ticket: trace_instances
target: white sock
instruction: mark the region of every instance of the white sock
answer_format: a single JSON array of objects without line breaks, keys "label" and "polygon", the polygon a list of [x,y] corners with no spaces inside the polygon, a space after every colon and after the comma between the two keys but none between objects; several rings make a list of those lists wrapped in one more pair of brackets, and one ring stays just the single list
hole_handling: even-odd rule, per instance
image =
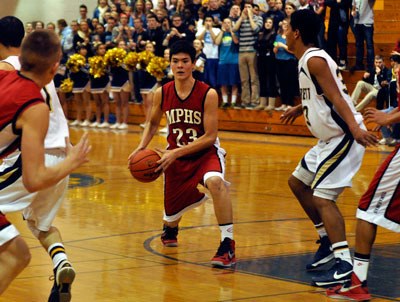
[{"label": "white sock", "polygon": [[334,253],[334,257],[336,258],[340,258],[342,260],[346,261],[352,265],[352,261],[350,252],[347,241],[344,241],[340,242],[334,243],[333,242],[332,247]]},{"label": "white sock", "polygon": [[356,253],[355,252],[354,259],[354,263],[353,270],[354,272],[361,282],[365,281],[367,278],[368,271],[369,265],[369,259],[370,255],[364,255]]},{"label": "white sock", "polygon": [[321,223],[314,225],[320,237],[321,238],[327,236],[327,233],[323,223],[321,221]]},{"label": "white sock", "polygon": [[221,242],[222,240],[223,242],[224,238],[229,238],[233,240],[233,224],[225,224],[223,225],[219,225],[219,226],[221,233]]},{"label": "white sock", "polygon": [[231,99],[232,104],[235,104],[237,99],[237,95],[233,95],[232,94]]},{"label": "white sock", "polygon": [[54,243],[48,248],[48,252],[50,256],[52,259],[54,267],[55,268],[62,262],[60,261],[66,260],[68,259],[66,253],[65,254],[65,249],[62,243]]},{"label": "white sock", "polygon": [[228,95],[223,95],[222,97],[223,103],[227,103],[228,101]]}]

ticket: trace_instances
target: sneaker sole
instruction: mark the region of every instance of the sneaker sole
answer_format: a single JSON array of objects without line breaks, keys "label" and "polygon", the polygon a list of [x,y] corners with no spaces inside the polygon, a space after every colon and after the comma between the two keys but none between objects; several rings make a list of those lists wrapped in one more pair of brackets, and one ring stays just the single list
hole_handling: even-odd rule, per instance
[{"label": "sneaker sole", "polygon": [[223,262],[216,260],[212,260],[211,262],[212,266],[221,268],[229,268],[235,265],[236,263],[236,261],[235,260],[231,262],[228,264],[224,264]]},{"label": "sneaker sole", "polygon": [[178,245],[178,243],[176,242],[172,242],[174,243],[164,243],[162,244],[166,247],[177,247]]},{"label": "sneaker sole", "polygon": [[358,295],[355,297],[354,298],[337,294],[332,294],[334,295],[329,295],[328,298],[336,299],[341,300],[359,301],[368,301],[372,299],[372,298],[370,295],[366,294],[362,294]]},{"label": "sneaker sole", "polygon": [[348,281],[350,281],[350,278],[341,280],[333,281],[325,281],[327,282],[312,281],[312,284],[319,287],[329,287],[341,284],[343,284]]},{"label": "sneaker sole", "polygon": [[308,271],[312,271],[321,269],[321,267],[326,265],[333,261],[334,259],[334,255],[333,253],[328,256],[324,258],[317,262],[311,264],[307,264],[306,269]]},{"label": "sneaker sole", "polygon": [[75,278],[75,270],[71,267],[64,267],[58,272],[57,276],[57,280],[56,281],[59,286],[59,290],[60,302],[70,302],[71,300],[71,285],[73,282]]}]

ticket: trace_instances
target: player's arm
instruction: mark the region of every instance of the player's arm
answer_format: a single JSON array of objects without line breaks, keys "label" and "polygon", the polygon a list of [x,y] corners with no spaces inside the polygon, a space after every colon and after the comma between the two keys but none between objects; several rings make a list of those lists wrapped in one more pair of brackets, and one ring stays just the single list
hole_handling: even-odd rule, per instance
[{"label": "player's arm", "polygon": [[64,178],[83,163],[88,161],[87,156],[91,148],[88,144],[87,135],[84,135],[80,142],[69,150],[68,154],[65,160],[54,166],[46,167],[44,157],[45,152],[44,143],[45,137],[48,129],[49,119],[49,110],[47,105],[43,103],[39,103],[31,106],[22,112],[18,118],[16,124],[17,129],[22,129],[21,147],[22,161],[22,175],[24,185],[28,191],[33,192],[47,188],[57,183]]},{"label": "player's arm", "polygon": [[145,127],[141,141],[136,149],[129,155],[128,160],[133,157],[138,151],[146,148],[151,141],[153,137],[157,132],[163,113],[161,108],[162,94],[162,89],[160,86],[156,91],[153,98],[153,103],[150,122]]},{"label": "player's arm", "polygon": [[386,113],[372,107],[369,107],[365,109],[364,115],[369,122],[374,122],[381,126],[386,126],[400,122],[400,113],[398,108],[396,108],[389,113]]},{"label": "player's arm", "polygon": [[365,146],[375,145],[378,142],[376,136],[360,128],[360,127],[355,119],[352,111],[342,96],[339,89],[337,85],[331,85],[336,82],[330,71],[328,64],[325,59],[318,57],[313,57],[308,60],[308,67],[310,72],[316,79],[318,83],[322,89],[325,96],[332,102],[339,114],[344,120],[348,126],[350,131],[357,142],[362,145]]},{"label": "player's arm", "polygon": [[218,128],[218,95],[214,89],[210,89],[206,97],[204,107],[204,115],[203,119],[205,134],[200,137],[189,144],[172,150],[157,150],[162,153],[162,157],[160,161],[157,162],[161,165],[156,171],[161,170],[161,169],[165,171],[169,166],[172,163],[178,158],[191,154],[195,153],[212,146],[217,138]]}]

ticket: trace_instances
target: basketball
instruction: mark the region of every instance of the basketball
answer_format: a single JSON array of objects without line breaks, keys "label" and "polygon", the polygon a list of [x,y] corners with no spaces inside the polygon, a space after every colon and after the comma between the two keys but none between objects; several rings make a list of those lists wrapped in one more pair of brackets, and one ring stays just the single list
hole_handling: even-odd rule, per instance
[{"label": "basketball", "polygon": [[160,156],[154,151],[149,149],[145,149],[140,151],[130,160],[129,164],[129,168],[132,176],[137,180],[141,182],[151,182],[157,179],[161,175],[161,171],[157,172],[153,171],[160,165],[156,161],[160,160]]}]

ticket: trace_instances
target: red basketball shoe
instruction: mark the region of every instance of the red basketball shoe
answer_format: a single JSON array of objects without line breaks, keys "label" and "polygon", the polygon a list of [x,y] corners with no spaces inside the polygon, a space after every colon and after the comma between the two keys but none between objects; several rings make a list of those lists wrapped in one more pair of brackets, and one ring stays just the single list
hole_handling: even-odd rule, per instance
[{"label": "red basketball shoe", "polygon": [[212,258],[211,263],[214,266],[219,267],[223,267],[225,268],[233,266],[236,262],[235,253],[235,241],[231,239],[226,237],[221,243],[214,257]]},{"label": "red basketball shoe", "polygon": [[176,227],[172,228],[165,225],[163,227],[163,232],[161,236],[161,240],[164,246],[169,247],[177,247],[178,245],[177,234],[178,236],[178,227]]},{"label": "red basketball shoe", "polygon": [[351,280],[342,285],[339,285],[335,287],[327,289],[326,293],[328,297],[335,299],[349,300],[358,301],[367,301],[371,299],[371,296],[368,290],[367,286],[367,282],[366,280],[362,282],[357,277],[353,271],[351,276]]}]

